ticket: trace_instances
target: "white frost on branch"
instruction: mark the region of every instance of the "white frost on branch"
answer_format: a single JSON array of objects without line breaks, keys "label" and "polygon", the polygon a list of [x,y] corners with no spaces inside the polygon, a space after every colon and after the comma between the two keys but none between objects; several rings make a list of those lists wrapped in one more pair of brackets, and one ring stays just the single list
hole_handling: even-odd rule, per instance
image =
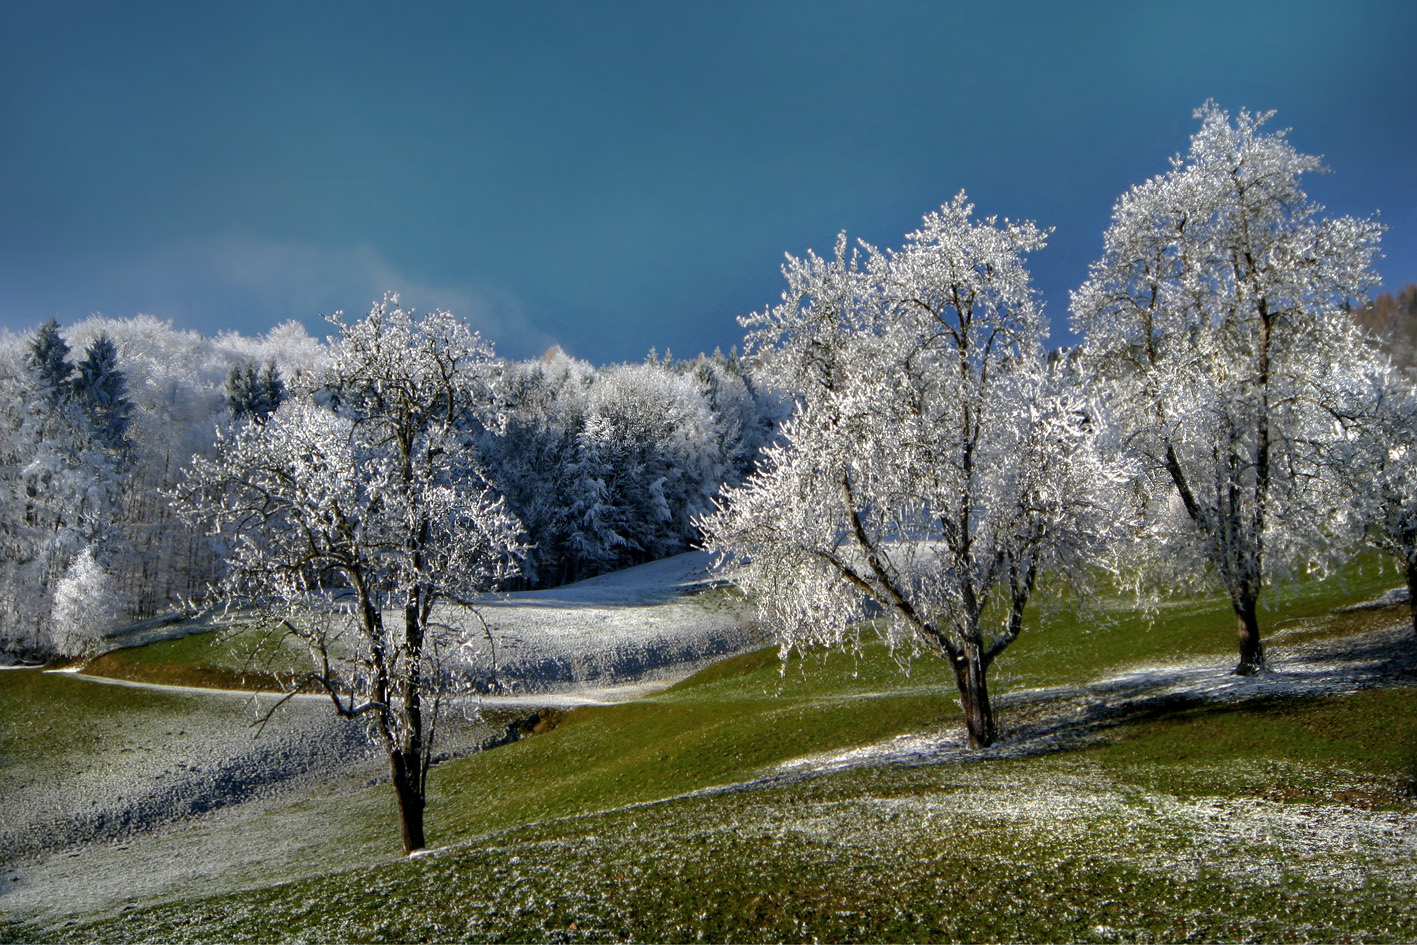
[{"label": "white frost on branch", "polygon": [[340,714],[365,718],[388,756],[401,814],[405,852],[422,847],[424,799],[440,697],[451,683],[442,659],[464,641],[432,616],[440,603],[475,604],[476,597],[515,573],[524,551],[519,523],[487,483],[476,447],[478,433],[500,426],[499,370],[489,345],[449,313],[435,311],[417,319],[390,295],[356,323],[331,319],[340,330],[324,368],[296,383],[296,393],[261,424],[246,424],[223,436],[214,459],[195,459],[179,498],[189,518],[206,524],[229,543],[221,598],[248,602],[309,643],[317,665],[306,682],[326,690]]}]

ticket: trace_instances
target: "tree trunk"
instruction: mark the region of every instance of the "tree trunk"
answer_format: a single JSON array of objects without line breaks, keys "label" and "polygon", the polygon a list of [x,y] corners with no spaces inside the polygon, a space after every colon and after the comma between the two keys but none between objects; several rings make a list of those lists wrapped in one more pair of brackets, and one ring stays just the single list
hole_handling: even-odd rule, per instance
[{"label": "tree trunk", "polygon": [[1417,635],[1417,561],[1409,555],[1405,571],[1407,587],[1409,592],[1409,608],[1413,622],[1414,634]]},{"label": "tree trunk", "polygon": [[1233,671],[1234,675],[1249,676],[1260,672],[1265,667],[1265,659],[1261,643],[1257,612],[1257,602],[1254,595],[1246,595],[1233,604],[1237,615],[1237,634],[1241,660]]},{"label": "tree trunk", "polygon": [[971,749],[986,748],[994,742],[996,735],[995,725],[987,691],[986,672],[979,647],[966,644],[965,648],[954,661],[954,669],[959,690]]},{"label": "tree trunk", "polygon": [[425,799],[421,790],[419,757],[415,754],[411,756],[407,753],[396,751],[390,754],[392,780],[398,803],[402,846],[406,855],[425,848],[424,826]]}]

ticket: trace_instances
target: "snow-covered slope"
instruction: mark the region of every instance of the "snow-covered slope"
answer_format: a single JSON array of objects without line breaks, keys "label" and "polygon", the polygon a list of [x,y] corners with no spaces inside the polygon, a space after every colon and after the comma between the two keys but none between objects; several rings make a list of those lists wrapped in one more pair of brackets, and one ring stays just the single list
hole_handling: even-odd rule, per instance
[{"label": "snow-covered slope", "polygon": [[709,571],[710,556],[703,552],[690,552],[550,590],[491,596],[479,603],[476,614],[462,608],[447,608],[440,617],[465,630],[473,642],[464,650],[464,666],[481,688],[536,692],[617,685],[683,676],[718,658],[766,645],[766,637],[756,627],[751,608]]}]

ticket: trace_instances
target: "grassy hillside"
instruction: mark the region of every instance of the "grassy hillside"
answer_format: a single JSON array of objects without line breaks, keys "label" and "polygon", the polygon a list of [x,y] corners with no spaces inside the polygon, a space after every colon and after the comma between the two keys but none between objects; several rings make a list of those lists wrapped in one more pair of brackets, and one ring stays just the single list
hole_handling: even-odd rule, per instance
[{"label": "grassy hillside", "polygon": [[[414,860],[330,861],[324,874],[210,898],[201,895],[59,930],[11,926],[11,937],[150,939],[564,940],[1007,939],[1410,939],[1417,935],[1417,812],[1409,795],[1417,778],[1417,695],[1407,641],[1394,636],[1374,649],[1397,687],[1312,698],[1251,699],[1234,703],[1152,700],[1111,718],[1086,739],[1044,749],[804,774],[790,762],[924,731],[945,737],[959,722],[952,681],[937,661],[922,658],[905,676],[881,647],[781,664],[770,650],[725,661],[647,701],[567,711],[547,733],[435,769],[428,827],[436,853]],[[1107,619],[1062,617],[1024,635],[1001,667],[999,720],[1005,732],[1027,724],[1040,705],[1024,688],[1073,686],[1126,667],[1201,657],[1222,671],[1233,662],[1233,619],[1222,601],[1175,604],[1150,621],[1114,608]],[[1368,561],[1326,582],[1301,587],[1277,599],[1268,618],[1275,647],[1344,638],[1403,622],[1402,608],[1331,615],[1332,608],[1369,598],[1395,583],[1392,573]],[[698,792],[758,780],[755,788]]]},{"label": "grassy hillside", "polygon": [[[652,699],[624,705],[587,708],[568,714],[556,733],[443,767],[434,783],[437,815],[430,817],[430,844],[453,842],[460,836],[638,803],[766,775],[789,759],[877,742],[898,735],[955,725],[959,719],[954,678],[943,662],[925,655],[910,665],[907,676],[880,644],[859,654],[817,654],[782,664],[771,649],[724,661]],[[1087,623],[1064,611],[1044,629],[1031,628],[997,665],[996,696],[1028,687],[1075,684],[1121,667],[1204,655],[1224,667],[1233,661],[1234,614],[1223,600],[1177,603],[1146,619],[1123,613]],[[1320,587],[1292,587],[1276,605],[1290,641],[1342,636],[1394,620],[1368,612],[1333,616],[1333,608],[1372,598],[1394,583],[1392,571],[1365,560]],[[1006,730],[1015,719],[1004,704],[999,707],[999,723]]]},{"label": "grassy hillside", "polygon": [[254,623],[211,624],[212,629],[179,638],[111,651],[87,663],[83,672],[117,679],[158,684],[256,691],[284,691],[291,674],[309,670],[309,658],[300,641],[288,634]]},{"label": "grassy hillside", "polygon": [[[1055,940],[1160,939],[1409,940],[1416,934],[1410,804],[1392,786],[1411,769],[1396,751],[1366,757],[1354,748],[1414,739],[1417,700],[1412,689],[1370,692],[1303,705],[1272,705],[1173,721],[1119,733],[1120,741],[1073,755],[969,765],[858,770],[800,783],[536,824],[476,839],[430,858],[384,864],[266,889],[136,912],[71,933],[113,941],[230,939],[495,940]],[[1403,719],[1396,729],[1373,730],[1371,719]],[[1359,724],[1329,737],[1329,725],[1345,720]],[[1328,758],[1316,765],[1309,753],[1317,746]],[[1193,747],[1189,758],[1174,754],[1178,743]]]}]

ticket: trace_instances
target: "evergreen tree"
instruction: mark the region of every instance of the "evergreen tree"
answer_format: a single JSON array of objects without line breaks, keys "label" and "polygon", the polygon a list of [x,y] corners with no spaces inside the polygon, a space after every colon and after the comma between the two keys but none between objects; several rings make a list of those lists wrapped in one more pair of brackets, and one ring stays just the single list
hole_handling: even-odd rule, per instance
[{"label": "evergreen tree", "polygon": [[279,407],[285,398],[285,386],[274,360],[268,360],[255,382],[253,390],[253,413],[258,422],[262,422]]},{"label": "evergreen tree", "polygon": [[41,389],[52,406],[56,406],[66,399],[71,388],[70,380],[75,368],[67,359],[71,349],[60,335],[57,321],[51,318],[37,329],[34,337],[29,346],[29,363],[37,375]]},{"label": "evergreen tree", "polygon": [[107,449],[122,451],[128,444],[126,435],[132,408],[127,396],[126,376],[118,366],[116,347],[106,333],[101,333],[86,350],[85,357],[78,365],[73,384],[74,396],[83,407],[91,423],[96,442]]},{"label": "evergreen tree", "polygon": [[252,407],[256,377],[254,366],[249,362],[232,366],[225,385],[227,403],[237,421],[252,416]]},{"label": "evergreen tree", "polygon": [[232,368],[226,383],[227,402],[236,420],[250,419],[262,424],[285,400],[285,384],[273,360],[269,360],[259,374],[253,363],[238,364]]}]

